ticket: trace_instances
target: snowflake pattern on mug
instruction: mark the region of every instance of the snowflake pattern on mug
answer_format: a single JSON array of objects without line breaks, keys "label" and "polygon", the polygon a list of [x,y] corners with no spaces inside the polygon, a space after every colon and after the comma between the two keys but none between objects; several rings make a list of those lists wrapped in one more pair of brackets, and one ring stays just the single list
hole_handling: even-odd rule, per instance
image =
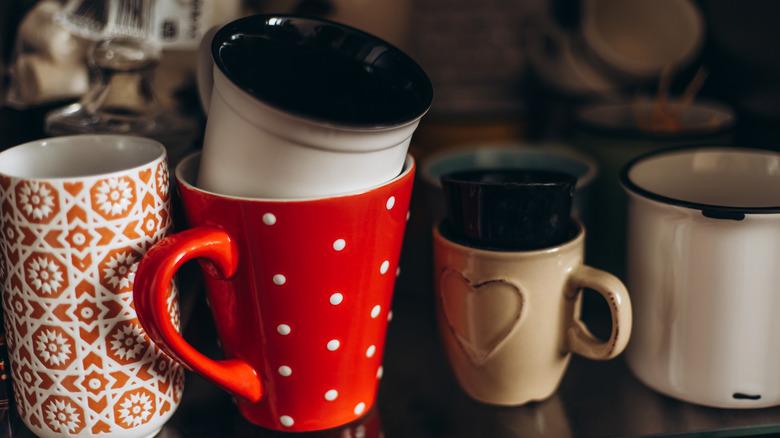
[{"label": "snowflake pattern on mug", "polygon": [[152,414],[155,410],[155,396],[148,391],[141,389],[142,390],[133,391],[126,393],[116,405],[115,412],[117,423],[126,428],[132,428],[148,422]]},{"label": "snowflake pattern on mug", "polygon": [[159,196],[163,200],[167,202],[170,188],[169,178],[169,174],[165,168],[164,170],[165,163],[159,163],[156,173],[156,183],[155,187]]},{"label": "snowflake pattern on mug", "polygon": [[33,336],[36,355],[47,368],[56,369],[63,369],[69,365],[73,360],[75,353],[74,341],[64,330],[58,327],[53,327],[42,326]]},{"label": "snowflake pattern on mug", "polygon": [[[24,421],[36,434],[45,436],[54,434],[88,436],[108,435],[117,432],[139,436],[152,435],[172,414],[181,399],[183,388],[183,369],[150,342],[139,323],[132,302],[132,288],[136,270],[143,253],[165,235],[171,225],[167,165],[160,160],[134,170],[106,178],[82,178],[39,181],[0,176],[0,262],[1,294],[17,409]],[[178,327],[178,307],[175,292],[168,300],[172,318]]]},{"label": "snowflake pattern on mug", "polygon": [[67,270],[63,264],[50,255],[43,253],[33,253],[25,263],[25,275],[27,279],[27,283],[35,292],[39,296],[46,298],[55,298],[59,296],[67,286],[67,282],[66,278]]},{"label": "snowflake pattern on mug", "polygon": [[145,335],[140,325],[133,323],[121,323],[114,327],[106,338],[108,355],[118,362],[125,364],[133,362],[144,356],[148,346]]},{"label": "snowflake pattern on mug", "polygon": [[128,248],[122,248],[110,251],[100,264],[101,278],[101,284],[108,289],[118,293],[132,291],[132,286],[138,263],[141,258],[140,254]]},{"label": "snowflake pattern on mug", "polygon": [[107,219],[113,219],[126,216],[129,212],[130,208],[135,202],[136,197],[135,190],[135,183],[128,177],[116,177],[102,180],[95,184],[91,191],[92,206],[94,210]]},{"label": "snowflake pattern on mug", "polygon": [[46,223],[58,212],[58,198],[56,190],[48,183],[36,181],[27,181],[17,185],[16,196],[16,205],[20,213],[29,221],[33,223]]},{"label": "snowflake pattern on mug", "polygon": [[65,434],[77,434],[84,426],[84,415],[83,410],[70,399],[66,397],[62,397],[52,396],[43,403],[44,420],[51,430]]}]

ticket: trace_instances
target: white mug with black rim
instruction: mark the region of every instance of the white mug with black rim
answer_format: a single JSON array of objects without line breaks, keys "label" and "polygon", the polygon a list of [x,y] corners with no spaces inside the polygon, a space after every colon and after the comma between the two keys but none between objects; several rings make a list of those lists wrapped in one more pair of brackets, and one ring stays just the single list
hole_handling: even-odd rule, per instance
[{"label": "white mug with black rim", "polygon": [[663,149],[640,157],[627,165],[622,174],[622,183],[628,195],[628,287],[634,307],[634,331],[627,352],[627,361],[634,374],[645,384],[665,394],[690,402],[721,408],[759,408],[780,404],[780,243],[780,153],[756,149],[717,147]]},{"label": "white mug with black rim", "polygon": [[301,198],[327,196],[363,190],[382,184],[396,177],[402,169],[412,134],[432,102],[432,86],[424,71],[405,53],[378,38],[353,28],[325,20],[279,15],[256,15],[236,20],[208,33],[201,44],[198,77],[199,92],[207,120],[198,184],[200,188],[225,195],[270,198]]}]

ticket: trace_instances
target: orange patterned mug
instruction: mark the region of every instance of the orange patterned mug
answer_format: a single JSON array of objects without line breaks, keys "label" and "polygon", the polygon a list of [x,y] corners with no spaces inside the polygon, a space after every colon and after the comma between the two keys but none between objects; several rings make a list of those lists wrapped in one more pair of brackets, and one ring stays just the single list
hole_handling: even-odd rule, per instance
[{"label": "orange patterned mug", "polygon": [[[137,263],[148,248],[163,237],[171,226],[168,171],[164,146],[152,140],[123,136],[87,135],[40,140],[20,145],[0,153],[0,278],[3,289],[2,299],[17,410],[27,426],[39,437],[79,436],[130,437],[154,436],[177,408],[183,388],[183,370],[150,342],[137,320],[132,300],[132,289]],[[170,315],[178,323],[178,309],[175,291],[168,299]]]}]

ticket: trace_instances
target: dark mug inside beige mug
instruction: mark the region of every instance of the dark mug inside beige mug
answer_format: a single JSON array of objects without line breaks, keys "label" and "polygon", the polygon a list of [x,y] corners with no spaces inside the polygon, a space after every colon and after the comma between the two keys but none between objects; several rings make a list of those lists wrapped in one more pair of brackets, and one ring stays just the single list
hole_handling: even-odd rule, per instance
[{"label": "dark mug inside beige mug", "polygon": [[440,229],[448,238],[477,248],[519,251],[543,249],[561,244],[573,238],[578,229],[571,217],[571,213],[576,177],[562,172],[516,169],[483,169],[455,172],[441,176],[447,208],[447,215]]}]

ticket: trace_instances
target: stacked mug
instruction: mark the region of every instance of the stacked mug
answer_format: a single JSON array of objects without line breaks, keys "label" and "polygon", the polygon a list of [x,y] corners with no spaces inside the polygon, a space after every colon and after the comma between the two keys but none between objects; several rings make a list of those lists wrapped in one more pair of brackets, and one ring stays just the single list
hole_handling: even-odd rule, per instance
[{"label": "stacked mug", "polygon": [[[584,264],[585,227],[571,215],[576,178],[572,175],[546,170],[494,168],[454,172],[441,176],[448,214],[433,230],[434,276],[436,292],[436,311],[440,334],[453,371],[462,388],[475,400],[496,405],[520,405],[549,398],[559,386],[573,352],[591,359],[604,360],[616,357],[627,345],[631,331],[631,303],[626,289],[617,277]],[[586,288],[594,289],[608,303],[612,319],[611,333],[605,342],[596,338],[580,319],[582,291]]]},{"label": "stacked mug", "polygon": [[[384,341],[415,171],[414,160],[406,154],[411,136],[432,101],[432,85],[420,67],[403,52],[370,35],[332,22],[286,16],[251,16],[230,23],[204,37],[200,55],[199,92],[208,117],[202,154],[190,155],[179,164],[175,174],[189,229],[167,238],[149,250],[136,272],[134,297],[139,319],[146,332],[170,357],[234,395],[239,411],[248,421],[269,429],[301,432],[332,428],[354,421],[371,411],[382,372]],[[182,262],[201,259],[208,298],[226,360],[213,360],[202,355],[184,340],[163,310],[173,276]]]},{"label": "stacked mug", "polygon": [[[203,151],[181,160],[174,174],[190,229],[171,235],[170,187],[164,146],[139,137],[92,135],[54,138],[21,145],[0,153],[1,275],[6,326],[18,412],[27,426],[42,437],[81,436],[154,437],[178,406],[183,389],[183,367],[195,371],[232,394],[241,413],[248,421],[269,429],[303,432],[338,427],[369,413],[375,403],[393,291],[416,166],[407,152],[411,136],[432,101],[432,85],[423,70],[404,53],[376,37],[337,23],[307,18],[259,15],[239,19],[209,33],[202,42],[198,86],[208,117]],[[208,299],[226,359],[210,360],[190,346],[179,333],[177,295],[172,278],[183,262],[197,258],[202,262]]]}]

